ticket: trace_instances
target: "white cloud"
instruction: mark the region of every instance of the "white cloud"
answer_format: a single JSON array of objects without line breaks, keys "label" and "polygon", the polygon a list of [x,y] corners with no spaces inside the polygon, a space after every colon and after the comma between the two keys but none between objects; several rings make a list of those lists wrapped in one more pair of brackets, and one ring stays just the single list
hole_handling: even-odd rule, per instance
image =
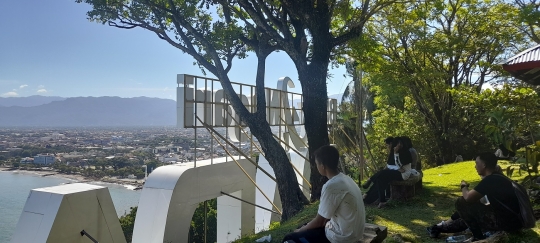
[{"label": "white cloud", "polygon": [[18,88],[20,89],[22,89],[29,86],[25,84],[23,85],[22,85]]},{"label": "white cloud", "polygon": [[2,94],[2,96],[7,97],[14,97],[18,96],[18,93],[11,91],[13,92],[9,92]]},{"label": "white cloud", "polygon": [[36,93],[47,93],[47,90],[45,89],[40,89],[36,91],[38,92]]},{"label": "white cloud", "polygon": [[46,87],[44,85],[40,85],[39,84],[38,89],[44,89]]}]

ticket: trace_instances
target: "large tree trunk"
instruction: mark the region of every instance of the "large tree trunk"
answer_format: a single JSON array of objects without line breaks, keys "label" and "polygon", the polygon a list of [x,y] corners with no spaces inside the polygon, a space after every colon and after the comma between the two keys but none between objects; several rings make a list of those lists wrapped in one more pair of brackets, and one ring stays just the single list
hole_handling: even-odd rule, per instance
[{"label": "large tree trunk", "polygon": [[329,144],[327,121],[327,95],[326,80],[328,63],[318,63],[313,62],[308,66],[298,70],[299,74],[299,78],[302,85],[303,99],[304,99],[303,106],[305,126],[309,147],[309,154],[311,173],[310,179],[311,187],[311,202],[320,199],[322,187],[327,180],[327,178],[320,175],[315,164],[315,159],[313,155],[314,151],[323,146]]},{"label": "large tree trunk", "polygon": [[256,82],[257,106],[257,111],[254,113],[250,113],[241,102],[234,90],[227,74],[224,70],[220,69],[217,71],[225,92],[233,107],[243,122],[247,124],[251,132],[258,140],[264,153],[265,158],[267,159],[274,172],[281,200],[282,209],[283,209],[281,218],[282,222],[287,220],[299,212],[308,201],[300,189],[295,172],[294,172],[284,148],[280,144],[274,137],[269,124],[266,118],[266,109],[264,81],[266,58],[272,51],[264,50],[264,45],[258,53],[258,62]]},{"label": "large tree trunk", "polygon": [[281,200],[283,210],[281,218],[282,222],[287,220],[299,212],[308,201],[300,189],[295,173],[291,166],[287,155],[284,149],[276,140],[264,116],[263,119],[253,119],[256,125],[249,127],[254,136],[256,136],[265,154],[265,157],[274,171]]},{"label": "large tree trunk", "polygon": [[437,141],[438,152],[436,155],[436,162],[437,166],[438,166],[450,163],[453,161],[453,152],[452,148],[451,143],[448,138],[445,137],[442,132],[438,131],[435,137],[438,138]]}]

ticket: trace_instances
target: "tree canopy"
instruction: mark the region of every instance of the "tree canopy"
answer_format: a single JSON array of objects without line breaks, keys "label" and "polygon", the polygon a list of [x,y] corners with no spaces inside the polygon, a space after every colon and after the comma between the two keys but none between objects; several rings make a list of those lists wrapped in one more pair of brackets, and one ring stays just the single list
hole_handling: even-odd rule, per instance
[{"label": "tree canopy", "polygon": [[[487,83],[503,79],[505,74],[501,70],[501,62],[517,51],[516,47],[522,47],[525,39],[518,27],[519,9],[515,6],[504,1],[492,0],[488,1],[466,0],[435,0],[437,1],[413,2],[395,4],[377,14],[367,28],[377,43],[374,47],[370,46],[358,46],[359,51],[352,53],[360,58],[370,58],[377,63],[364,66],[367,82],[371,83],[376,94],[377,108],[398,111],[408,109],[417,115],[408,114],[401,121],[398,114],[391,115],[396,121],[385,120],[387,126],[397,121],[396,128],[400,130],[399,122],[414,118],[412,122],[427,129],[427,137],[435,146],[430,147],[433,160],[440,164],[448,163],[454,160],[456,150],[453,145],[457,134],[465,135],[467,131],[460,119],[465,116],[464,111],[456,101],[451,90],[469,87],[478,94]],[[380,110],[375,119],[383,118]],[[380,58],[373,58],[373,53],[377,53]],[[404,136],[412,132],[402,131]]]},{"label": "tree canopy", "polygon": [[[296,184],[295,176],[284,150],[272,137],[272,133],[266,120],[264,85],[265,61],[270,53],[280,50],[286,52],[296,66],[304,97],[303,110],[306,117],[305,125],[309,146],[311,170],[311,200],[319,199],[324,180],[318,172],[312,155],[314,150],[329,143],[326,113],[327,99],[326,79],[328,75],[328,66],[332,60],[337,61],[346,48],[348,42],[360,36],[368,19],[380,10],[396,0],[331,1],[299,0],[263,1],[259,0],[135,0],[131,1],[115,0],[75,0],[90,4],[93,8],[88,14],[90,20],[124,29],[141,28],[154,32],[158,37],[185,53],[193,56],[197,65],[215,75],[221,82],[227,97],[238,115],[249,126],[252,133],[258,140],[275,173],[284,211],[283,221],[300,210],[305,199],[303,195]],[[235,58],[244,58],[248,52],[253,52],[257,56],[258,64],[256,79],[257,110],[251,114],[244,106],[231,85],[228,73],[231,69]]]}]

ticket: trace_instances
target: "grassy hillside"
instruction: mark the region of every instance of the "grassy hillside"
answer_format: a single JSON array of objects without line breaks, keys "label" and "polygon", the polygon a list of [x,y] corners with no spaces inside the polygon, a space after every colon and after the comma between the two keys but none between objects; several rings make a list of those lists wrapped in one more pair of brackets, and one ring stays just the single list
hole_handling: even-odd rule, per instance
[{"label": "grassy hillside", "polygon": [[[460,189],[459,184],[462,179],[470,183],[473,187],[477,185],[480,180],[474,168],[474,162],[470,161],[461,163],[451,164],[426,170],[425,169],[423,182],[424,190],[414,198],[405,202],[391,201],[386,208],[380,209],[370,206],[366,206],[367,221],[374,224],[383,225],[388,227],[389,235],[396,234],[401,234],[406,241],[415,242],[444,242],[445,234],[441,235],[441,239],[430,239],[426,231],[426,227],[440,221],[448,219],[454,210],[454,203],[457,197],[460,196]],[[318,202],[306,207],[300,214],[282,225],[274,225],[271,230],[254,235],[245,237],[236,242],[254,242],[254,240],[269,234],[272,236],[272,242],[281,242],[282,238],[288,233],[293,231],[296,227],[312,219],[317,212]],[[525,230],[521,234],[509,236],[509,242],[523,243],[535,243],[540,242],[540,222],[533,230]],[[516,170],[512,179],[519,180],[523,178],[525,174],[519,175]],[[504,169],[508,164],[500,164]]]}]

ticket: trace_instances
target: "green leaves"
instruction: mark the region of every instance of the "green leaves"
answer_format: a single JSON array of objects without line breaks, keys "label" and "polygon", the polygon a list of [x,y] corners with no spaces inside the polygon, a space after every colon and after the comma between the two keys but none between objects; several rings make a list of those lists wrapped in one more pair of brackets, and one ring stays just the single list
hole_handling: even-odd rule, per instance
[{"label": "green leaves", "polygon": [[[495,104],[483,104],[495,100],[501,104],[512,101],[512,96],[519,95],[514,100],[523,100],[526,95],[520,95],[520,90],[513,91],[504,88],[509,97],[502,96],[497,90],[496,95],[490,91],[480,92],[483,86],[504,75],[499,64],[511,52],[516,52],[515,46],[520,46],[526,41],[518,27],[518,8],[501,0],[437,0],[433,1],[396,3],[376,15],[373,22],[367,24],[365,34],[370,36],[376,41],[370,49],[360,45],[355,46],[356,50],[349,53],[358,60],[377,53],[378,57],[362,66],[376,96],[375,101],[378,109],[386,110],[374,112],[375,126],[382,129],[373,131],[389,134],[395,134],[392,116],[396,120],[405,121],[412,120],[425,126],[425,130],[420,133],[428,140],[433,139],[428,143],[421,143],[434,159],[438,153],[447,161],[453,161],[454,153],[459,153],[483,146],[490,146],[491,140],[504,140],[510,135],[500,133],[501,128],[496,126],[485,126],[488,122],[488,113],[494,110]],[[413,126],[406,126],[413,133],[419,130]],[[461,145],[449,148],[454,143]],[[376,122],[388,123],[382,125]]]},{"label": "green leaves", "polygon": [[519,8],[519,12],[520,30],[526,35],[533,41],[540,44],[540,0],[514,0],[514,2]]}]

